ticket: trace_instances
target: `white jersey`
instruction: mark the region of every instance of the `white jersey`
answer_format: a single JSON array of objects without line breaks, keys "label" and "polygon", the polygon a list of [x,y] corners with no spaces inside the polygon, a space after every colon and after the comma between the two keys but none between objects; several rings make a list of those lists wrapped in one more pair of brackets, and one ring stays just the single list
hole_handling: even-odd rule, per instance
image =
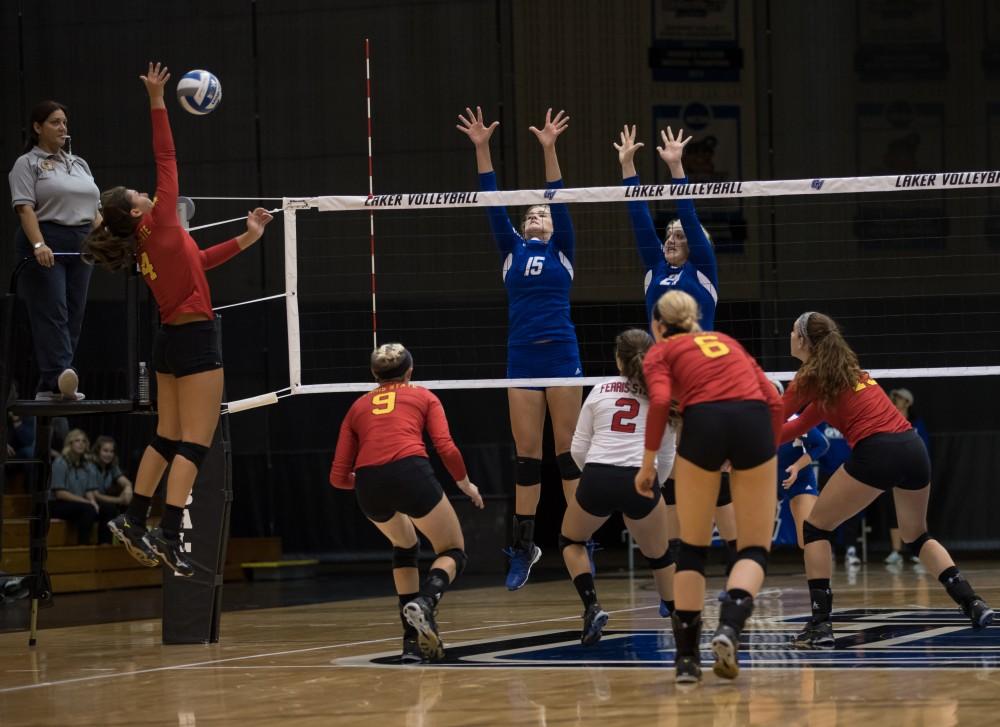
[{"label": "white jersey", "polygon": [[[571,446],[571,453],[578,467],[582,468],[587,463],[597,463],[629,467],[641,467],[645,446],[644,441],[649,402],[646,393],[626,378],[619,376],[595,385],[583,405]],[[672,469],[675,450],[675,431],[668,425],[657,456],[657,473],[662,484]]]}]

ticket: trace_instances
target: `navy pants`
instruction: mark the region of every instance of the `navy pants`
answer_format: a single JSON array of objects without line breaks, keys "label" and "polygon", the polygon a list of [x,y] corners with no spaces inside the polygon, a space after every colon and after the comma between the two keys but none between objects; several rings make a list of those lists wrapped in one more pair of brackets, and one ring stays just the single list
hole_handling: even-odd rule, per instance
[{"label": "navy pants", "polygon": [[[72,366],[83,322],[92,266],[82,261],[78,255],[66,256],[56,254],[54,266],[48,269],[32,261],[21,271],[18,282],[18,293],[25,303],[30,323],[36,360],[40,374],[37,391],[58,391],[58,376],[64,370]],[[91,229],[89,224],[72,227],[41,221],[40,227],[44,240],[54,253],[79,253],[83,241]],[[15,236],[15,248],[19,259],[23,257],[33,258],[33,249],[20,226]]]}]

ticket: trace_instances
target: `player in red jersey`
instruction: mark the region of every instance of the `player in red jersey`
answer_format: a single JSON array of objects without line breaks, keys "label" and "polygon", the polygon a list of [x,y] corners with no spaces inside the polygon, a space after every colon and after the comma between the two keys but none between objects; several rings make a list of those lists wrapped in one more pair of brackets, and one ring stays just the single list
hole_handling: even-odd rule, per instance
[{"label": "player in red jersey", "polygon": [[[195,570],[181,549],[179,537],[183,512],[199,469],[211,445],[218,421],[223,387],[223,364],[205,270],[221,264],[257,241],[273,217],[260,207],[248,215],[246,233],[202,251],[180,223],[177,216],[178,178],[174,145],[164,100],[164,87],[170,77],[167,67],[150,63],[146,75],[141,76],[150,100],[157,179],[156,198],[119,186],[101,193],[103,223],[84,242],[85,257],[112,270],[124,270],[137,263],[157,302],[162,323],[153,344],[153,363],[157,379],[157,431],[140,462],[133,497],[127,512],[108,524],[134,557],[145,565],[154,566],[161,560],[180,576],[192,576]],[[167,482],[166,505],[160,527],[147,531],[146,520],[151,497],[169,463],[171,467]]]},{"label": "player in red jersey", "polygon": [[842,432],[852,450],[849,459],[828,479],[803,527],[804,555],[813,616],[793,643],[800,648],[835,648],[831,621],[831,541],[835,528],[862,510],[886,490],[892,490],[902,537],[930,573],[934,573],[976,629],[991,624],[995,613],[979,598],[955,565],[946,549],[927,533],[927,512],[930,489],[930,460],[925,445],[910,423],[900,414],[878,383],[861,369],[856,355],[842,336],[837,324],[827,315],[807,311],[795,321],[790,336],[791,355],[803,362],[784,395],[784,414],[802,413],[784,426],[780,439],[788,442],[824,420]]},{"label": "player in red jersey", "polygon": [[[421,660],[437,661],[444,657],[443,645],[436,629],[435,614],[442,594],[466,566],[464,540],[459,521],[429,463],[422,432],[426,429],[441,459],[458,486],[480,510],[485,506],[476,486],[469,481],[462,456],[452,440],[441,402],[430,390],[409,384],[413,369],[412,355],[399,343],[382,344],[371,356],[371,370],[379,386],[354,402],[342,424],[330,473],[330,483],[341,490],[354,488],[361,511],[393,544],[393,574],[404,630],[402,661],[408,663]],[[414,526],[429,539],[437,555],[422,586],[419,581],[417,533]]]},{"label": "player in red jersey", "polygon": [[655,459],[669,416],[671,398],[678,400],[683,427],[675,457],[676,495],[681,538],[674,582],[676,610],[671,616],[676,647],[676,682],[697,683],[701,676],[699,647],[705,586],[704,572],[723,463],[732,464],[731,486],[737,520],[738,556],[728,578],[726,595],[720,606],[720,621],[711,643],[716,659],[713,669],[718,676],[734,679],[739,670],[737,658],[740,636],[764,579],[776,506],[776,435],[782,423],[781,399],[757,363],[738,342],[722,333],[702,331],[698,324],[699,312],[695,299],[683,291],[671,291],[662,296],[655,307],[652,328],[657,343],[646,356],[643,367],[650,398],[643,463],[634,481],[638,491],[649,496],[655,479]]}]

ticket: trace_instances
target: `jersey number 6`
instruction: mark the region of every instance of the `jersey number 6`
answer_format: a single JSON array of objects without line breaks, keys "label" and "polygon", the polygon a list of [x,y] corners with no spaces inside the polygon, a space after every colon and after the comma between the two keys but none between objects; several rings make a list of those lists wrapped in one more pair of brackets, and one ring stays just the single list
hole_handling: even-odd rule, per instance
[{"label": "jersey number 6", "polygon": [[386,392],[375,395],[372,399],[373,408],[371,413],[376,416],[390,413],[394,410],[396,401],[396,392]]},{"label": "jersey number 6", "polygon": [[699,347],[704,355],[709,358],[715,358],[730,354],[730,348],[725,344],[718,340],[718,336],[710,335],[700,335],[693,338],[694,343]]},{"label": "jersey number 6", "polygon": [[611,430],[616,432],[633,433],[636,431],[636,425],[634,421],[629,421],[634,419],[639,415],[640,404],[636,399],[623,397],[615,401],[615,406],[620,408],[612,417]]}]

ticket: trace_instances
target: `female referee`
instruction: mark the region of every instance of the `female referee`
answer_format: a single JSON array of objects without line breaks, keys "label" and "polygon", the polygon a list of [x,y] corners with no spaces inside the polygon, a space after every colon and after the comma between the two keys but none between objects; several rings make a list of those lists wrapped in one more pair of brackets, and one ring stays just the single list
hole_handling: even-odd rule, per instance
[{"label": "female referee", "polygon": [[[504,207],[488,207],[491,228],[502,260],[502,274],[508,297],[508,378],[557,377],[578,377],[583,375],[575,329],[570,316],[569,290],[572,284],[575,240],[571,219],[565,204],[532,205],[525,215],[520,233],[514,229]],[[513,539],[506,585],[510,591],[525,586],[532,566],[542,555],[534,541],[535,515],[540,497],[542,442],[547,407],[551,418],[557,461],[567,502],[571,502],[581,474],[569,450],[581,405],[582,391],[578,386],[544,388],[513,387],[508,389],[509,411],[517,458]],[[490,139],[499,122],[485,125],[480,107],[474,112],[468,108],[457,126],[475,145],[480,189],[493,192],[497,187],[490,151]],[[543,147],[547,189],[556,190],[563,186],[555,145],[557,139],[568,127],[569,118],[561,110],[553,117],[549,108],[542,128],[529,127]]]},{"label": "female referee", "polygon": [[[441,402],[431,391],[409,384],[413,369],[412,355],[398,342],[380,345],[371,355],[371,370],[379,386],[356,400],[342,423],[330,475],[330,484],[340,489],[354,489],[362,511],[393,545],[393,573],[404,631],[402,662],[439,661],[445,655],[435,622],[436,609],[445,590],[463,570],[466,563],[463,534],[456,515],[430,465],[423,437],[426,428],[435,448],[460,490],[471,498],[478,509],[485,506],[476,486],[469,481],[462,456],[453,442]],[[437,555],[422,586],[419,582],[418,559],[419,542],[414,526],[429,539]]]},{"label": "female referee", "polygon": [[[191,236],[181,227],[177,216],[178,176],[174,144],[163,96],[169,76],[167,67],[150,63],[146,75],[141,76],[150,100],[154,156],[157,170],[156,197],[119,186],[101,193],[103,222],[84,242],[84,255],[111,270],[123,270],[136,263],[158,304],[161,325],[153,343],[153,362],[157,380],[157,431],[140,462],[133,497],[127,512],[108,524],[136,560],[153,567],[161,560],[178,575],[191,576],[195,571],[182,552],[179,539],[183,512],[199,468],[211,446],[219,417],[223,385],[223,364],[205,271],[222,264],[257,241],[272,218],[262,207],[248,214],[246,233],[201,251]],[[151,499],[167,465],[171,465],[167,484],[166,505],[160,527],[146,531],[146,520]]]},{"label": "female referee", "polygon": [[801,412],[798,418],[785,424],[780,439],[787,442],[824,420],[842,432],[852,449],[850,457],[829,479],[804,523],[803,532],[806,571],[812,606],[812,617],[793,643],[800,648],[835,648],[832,626],[831,549],[833,531],[887,490],[892,490],[902,537],[930,573],[934,573],[975,629],[990,625],[995,615],[961,574],[945,547],[927,534],[927,512],[930,489],[930,462],[926,447],[909,422],[900,414],[877,382],[861,369],[857,358],[832,318],[817,312],[805,312],[795,321],[790,336],[791,355],[803,362],[784,395],[785,415]]},{"label": "female referee", "polygon": [[[609,614],[598,604],[594,579],[587,556],[586,543],[614,511],[622,512],[626,527],[634,538],[652,570],[661,601],[673,610],[673,563],[667,535],[666,512],[658,487],[654,488],[652,500],[641,496],[634,490],[634,479],[642,458],[649,401],[642,367],[644,358],[654,341],[645,330],[629,329],[618,335],[615,341],[615,359],[620,375],[596,384],[583,405],[572,443],[571,452],[582,473],[574,498],[567,505],[559,539],[567,569],[584,605],[582,644],[589,645],[598,641]],[[656,458],[657,473],[661,479],[670,472],[674,457],[674,435],[669,431],[662,439]]]},{"label": "female referee", "polygon": [[[681,290],[690,294],[698,304],[700,312],[699,326],[704,330],[713,330],[719,287],[717,264],[710,237],[698,218],[692,199],[677,199],[677,217],[670,220],[665,229],[665,239],[660,241],[647,202],[629,202],[628,207],[637,246],[645,268],[644,289],[646,298],[647,320],[652,320],[654,308],[661,295],[670,290]],[[722,471],[715,518],[719,533],[727,548],[727,574],[735,562],[736,548],[736,522],[732,504],[729,472]],[[661,130],[662,147],[657,147],[658,154],[669,168],[673,184],[687,184],[682,160],[684,148],[691,140],[691,136],[684,138],[682,128],[675,137],[669,126],[665,131]],[[612,144],[617,149],[624,186],[638,186],[640,182],[634,163],[634,155],[644,144],[635,142],[636,128],[625,125],[620,135],[620,144]],[[670,532],[676,549],[677,522],[674,477],[669,477],[662,483],[669,517]]]},{"label": "female referee", "polygon": [[704,571],[722,465],[727,459],[732,465],[732,491],[736,513],[739,551],[720,608],[719,624],[711,643],[716,659],[713,669],[718,676],[731,679],[737,677],[740,634],[753,609],[753,600],[764,580],[775,514],[776,440],[782,421],[781,399],[754,359],[732,337],[700,329],[697,301],[686,292],[674,290],[663,295],[654,310],[652,329],[657,343],[645,357],[644,370],[650,401],[642,466],[635,478],[635,488],[647,497],[655,498],[655,463],[668,419],[672,396],[678,400],[683,426],[675,462],[677,506],[681,537],[674,581],[676,609],[671,616],[676,647],[675,666],[677,683],[697,683],[701,676],[699,646],[705,586]]}]

